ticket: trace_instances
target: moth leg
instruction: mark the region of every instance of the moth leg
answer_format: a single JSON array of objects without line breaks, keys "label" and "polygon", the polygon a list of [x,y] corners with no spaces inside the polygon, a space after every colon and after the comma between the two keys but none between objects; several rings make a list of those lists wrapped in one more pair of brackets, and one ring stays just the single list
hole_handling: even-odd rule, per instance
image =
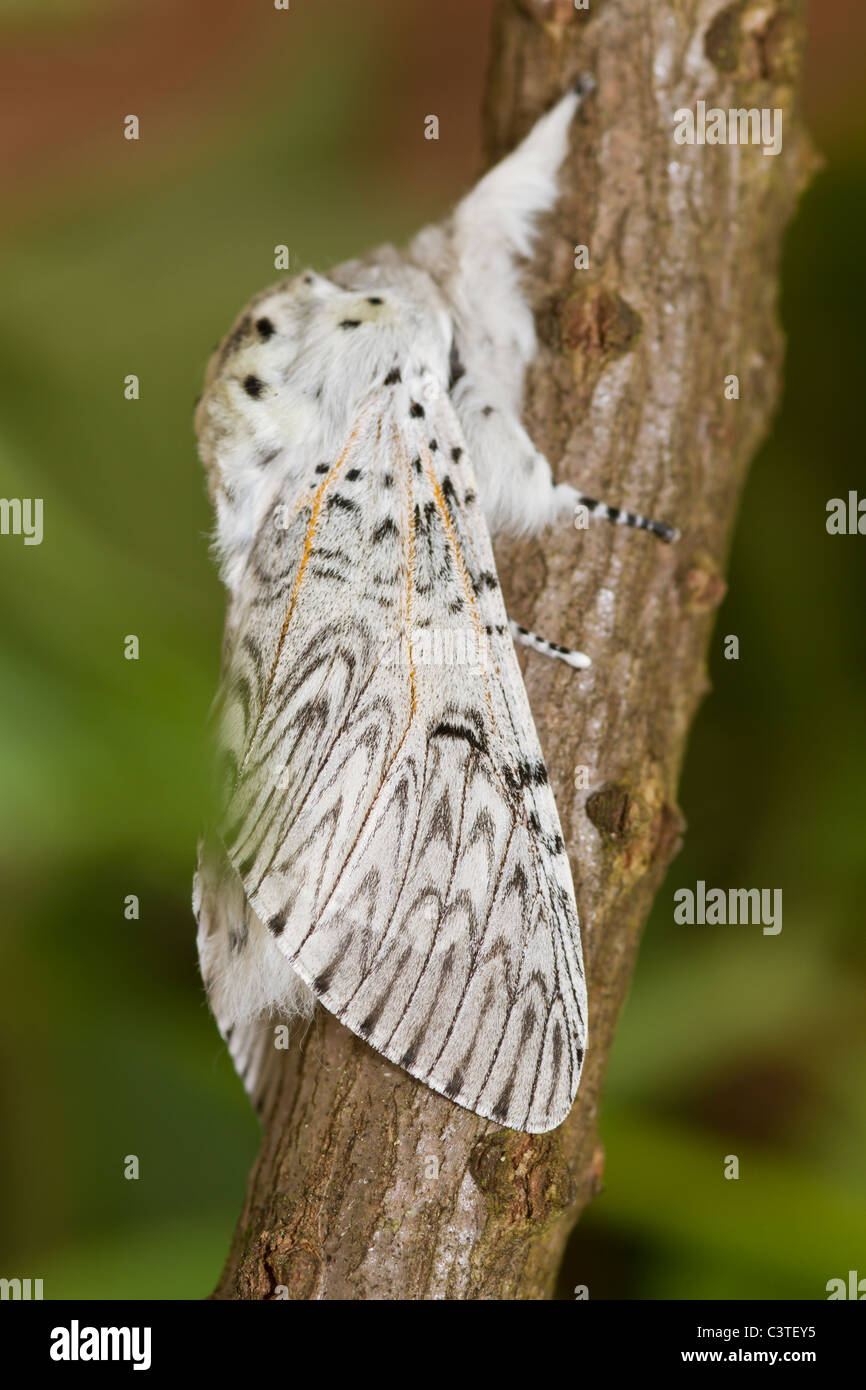
[{"label": "moth leg", "polygon": [[555,491],[562,493],[565,506],[570,504],[576,525],[580,515],[580,509],[588,517],[605,520],[613,524],[650,532],[668,543],[676,542],[680,536],[679,530],[670,524],[651,519],[636,513],[598,501],[567,485],[560,485]]},{"label": "moth leg", "polygon": [[544,655],[557,658],[576,669],[582,669],[591,665],[591,658],[585,654],[556,643],[551,642],[538,634],[530,631],[509,619],[509,627],[515,642],[528,647]]}]

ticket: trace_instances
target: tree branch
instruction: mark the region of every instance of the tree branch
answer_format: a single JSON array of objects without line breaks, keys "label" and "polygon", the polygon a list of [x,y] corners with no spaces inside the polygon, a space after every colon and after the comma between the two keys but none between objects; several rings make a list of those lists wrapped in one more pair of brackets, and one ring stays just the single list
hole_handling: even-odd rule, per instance
[{"label": "tree branch", "polygon": [[[815,160],[795,116],[804,24],[797,1],[646,5],[643,0],[594,0],[588,13],[567,0],[498,0],[487,108],[490,156],[499,158],[579,72],[594,71],[597,85],[575,124],[561,203],[547,225],[530,277],[542,344],[527,390],[526,423],[562,481],[680,525],[683,539],[675,546],[603,525],[497,550],[510,616],[593,655],[594,667],[581,675],[531,654],[520,657],[574,869],[589,983],[590,1045],[577,1103],[567,1123],[548,1135],[519,1135],[465,1112],[391,1065],[321,1010],[302,1047],[270,1056],[262,1145],[217,1298],[292,1299],[549,1298],[568,1232],[602,1181],[598,1112],[605,1067],[644,921],[682,831],[675,791],[690,723],[708,685],[705,658],[739,495],[749,459],[766,429],[777,394],[782,342],[776,320],[777,268],[784,227]],[[675,145],[673,112],[702,100],[710,106],[783,108],[782,153],[767,157],[758,146]],[[725,376],[738,375],[740,399],[725,399]],[[589,247],[589,269],[574,269],[577,244]]]}]

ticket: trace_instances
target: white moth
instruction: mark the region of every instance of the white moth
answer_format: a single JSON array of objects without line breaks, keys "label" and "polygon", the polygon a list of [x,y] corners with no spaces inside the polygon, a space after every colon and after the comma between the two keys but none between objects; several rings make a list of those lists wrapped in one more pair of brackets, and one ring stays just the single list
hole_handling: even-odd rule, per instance
[{"label": "white moth", "polygon": [[521,145],[481,180],[444,225],[424,230],[401,255],[388,246],[325,277],[307,272],[257,296],[242,314],[210,363],[195,423],[217,513],[217,544],[229,597],[218,718],[226,758],[226,821],[202,846],[195,890],[201,968],[217,1023],[254,1098],[275,1018],[309,1017],[316,999],[387,1058],[466,1109],[520,1131],[545,1132],[565,1119],[576,1095],[586,1043],[587,1003],[574,891],[559,822],[511,636],[581,667],[589,659],[509,625],[496,576],[490,534],[531,533],[572,518],[575,506],[671,538],[670,528],[593,502],[553,477],[519,420],[524,371],[535,350],[534,321],[519,284],[519,259],[529,254],[537,215],[552,205],[579,92],[574,90],[541,119]]}]

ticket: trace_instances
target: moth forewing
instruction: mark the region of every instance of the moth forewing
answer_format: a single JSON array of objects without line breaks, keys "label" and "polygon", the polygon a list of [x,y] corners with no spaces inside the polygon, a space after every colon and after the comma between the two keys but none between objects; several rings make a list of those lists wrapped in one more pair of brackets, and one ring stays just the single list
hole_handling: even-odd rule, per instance
[{"label": "moth forewing", "polygon": [[[294,579],[279,609],[265,601],[251,608],[228,681],[240,694],[259,692],[224,835],[249,904],[291,966],[329,1010],[387,1057],[464,1106],[516,1128],[543,1130],[562,1121],[577,1088],[585,1039],[585,997],[574,899],[556,812],[508,628],[488,537],[459,423],[442,391],[415,417],[408,388],[383,389],[351,431],[352,445],[304,501],[306,527],[282,562]],[[387,645],[403,646],[405,661],[382,660]],[[466,633],[447,648],[434,634]]]}]

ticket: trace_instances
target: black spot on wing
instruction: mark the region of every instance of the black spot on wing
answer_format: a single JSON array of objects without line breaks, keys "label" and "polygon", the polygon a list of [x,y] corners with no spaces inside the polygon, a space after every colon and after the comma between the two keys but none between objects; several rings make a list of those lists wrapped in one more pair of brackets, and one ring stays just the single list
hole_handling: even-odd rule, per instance
[{"label": "black spot on wing", "polygon": [[522,761],[518,764],[514,772],[508,774],[513,780],[515,787],[526,787],[530,785],[546,785],[549,780],[547,770],[543,762],[539,760],[533,763]]},{"label": "black spot on wing", "polygon": [[381,1000],[370,1012],[359,1025],[358,1031],[363,1038],[367,1039],[376,1027],[382,1014],[384,1007],[384,1000]]},{"label": "black spot on wing", "polygon": [[452,1076],[444,1088],[444,1092],[447,1097],[452,1100],[462,1093],[464,1082],[463,1074],[458,1070]]},{"label": "black spot on wing", "polygon": [[461,378],[465,375],[466,370],[460,358],[456,340],[452,340],[449,356],[449,374],[448,391],[450,392]]},{"label": "black spot on wing", "polygon": [[372,541],[376,543],[380,542],[390,535],[399,536],[399,530],[396,524],[392,518],[386,517],[377,525],[372,534]]},{"label": "black spot on wing", "polygon": [[329,509],[340,509],[351,512],[358,512],[361,510],[358,503],[354,500],[343,496],[340,494],[333,494],[327,498],[327,505]]},{"label": "black spot on wing", "polygon": [[492,1110],[492,1117],[498,1122],[502,1124],[506,1123],[508,1117],[512,1091],[512,1082],[509,1081]]},{"label": "black spot on wing", "polygon": [[312,576],[321,579],[337,581],[343,583],[347,582],[347,576],[338,571],[332,567],[326,567],[316,566],[311,568],[310,572]]},{"label": "black spot on wing", "polygon": [[250,331],[251,321],[250,315],[246,313],[227,338],[220,357],[220,365],[225,362],[227,358],[237,352]]}]

